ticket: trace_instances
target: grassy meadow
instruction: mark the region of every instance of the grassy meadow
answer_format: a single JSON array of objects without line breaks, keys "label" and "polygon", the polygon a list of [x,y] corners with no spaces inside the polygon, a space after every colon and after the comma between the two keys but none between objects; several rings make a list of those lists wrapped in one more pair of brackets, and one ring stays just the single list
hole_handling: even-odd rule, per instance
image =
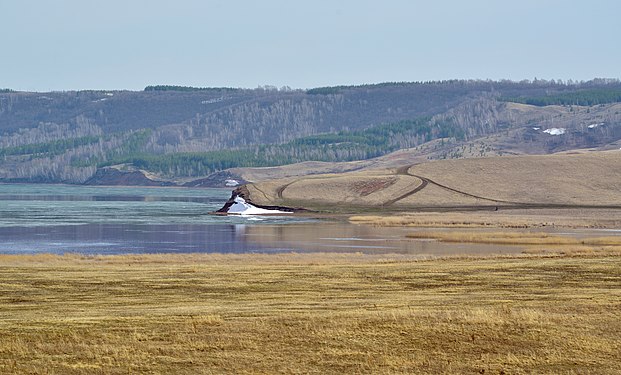
[{"label": "grassy meadow", "polygon": [[517,373],[600,374],[621,373],[621,259],[618,255],[594,253],[585,256],[535,255],[481,258],[452,258],[425,260],[356,254],[196,255],[83,256],[75,255],[0,256],[0,374],[173,374],[250,373],[460,373],[513,374]]}]

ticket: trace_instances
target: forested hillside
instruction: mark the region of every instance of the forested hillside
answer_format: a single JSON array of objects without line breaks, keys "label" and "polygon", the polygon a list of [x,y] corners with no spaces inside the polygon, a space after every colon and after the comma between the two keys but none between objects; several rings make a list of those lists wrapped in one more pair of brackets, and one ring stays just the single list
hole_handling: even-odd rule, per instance
[{"label": "forested hillside", "polygon": [[[420,146],[436,139],[443,139],[444,150],[435,150],[428,158],[485,156],[480,141],[486,137],[504,137],[515,145],[527,145],[530,152],[545,153],[582,146],[595,147],[612,143],[621,138],[619,127],[621,121],[617,103],[621,101],[621,82],[601,79],[587,82],[529,81],[469,81],[461,80],[421,83],[390,83],[295,90],[288,88],[262,87],[255,89],[219,88],[198,88],[178,86],[149,86],[143,91],[85,91],[40,93],[0,90],[0,181],[15,181],[83,183],[96,173],[97,168],[122,163],[160,174],[164,178],[201,177],[216,171],[232,167],[277,165],[308,160],[341,161],[368,159],[400,149]],[[543,131],[554,127],[566,129],[563,136],[552,137]],[[468,144],[478,149],[464,152]]]}]

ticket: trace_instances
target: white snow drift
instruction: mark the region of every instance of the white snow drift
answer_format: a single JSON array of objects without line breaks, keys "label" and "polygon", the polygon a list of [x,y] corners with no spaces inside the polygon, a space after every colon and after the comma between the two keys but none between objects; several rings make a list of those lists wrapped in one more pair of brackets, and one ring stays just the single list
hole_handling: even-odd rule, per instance
[{"label": "white snow drift", "polygon": [[545,133],[547,133],[551,135],[561,135],[565,134],[566,130],[565,128],[552,128],[542,131]]},{"label": "white snow drift", "polygon": [[234,204],[228,209],[227,214],[236,214],[244,216],[249,215],[254,215],[277,214],[288,214],[292,212],[276,210],[272,210],[260,208],[248,203],[241,197],[237,196],[234,200]]}]

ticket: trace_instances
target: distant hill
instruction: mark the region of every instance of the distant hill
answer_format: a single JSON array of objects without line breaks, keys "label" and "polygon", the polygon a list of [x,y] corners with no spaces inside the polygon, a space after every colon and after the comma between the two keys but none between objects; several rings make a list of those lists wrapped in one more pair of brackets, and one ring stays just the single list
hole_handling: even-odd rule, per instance
[{"label": "distant hill", "polygon": [[76,91],[41,93],[0,90],[0,181],[83,183],[93,177],[99,168],[120,164],[152,173],[160,179],[179,183],[205,177],[215,172],[232,168],[273,166],[308,161],[338,162],[370,159],[403,149],[412,149],[421,158],[436,159],[530,153],[542,154],[577,148],[613,148],[621,138],[621,84],[618,80],[599,79],[580,83],[535,80],[531,82],[456,80],[437,82],[389,83],[317,88],[305,91],[267,87],[255,89],[217,88],[199,88],[167,85],[149,86],[143,91]]},{"label": "distant hill", "polygon": [[379,210],[396,211],[400,210],[441,209],[453,210],[570,208],[621,208],[621,191],[617,188],[621,177],[621,150],[604,152],[565,153],[550,155],[536,155],[440,160],[407,165],[397,168],[372,168],[342,173],[322,174],[273,179],[244,186],[236,191],[247,200],[257,205],[293,207],[323,211],[352,213]]}]

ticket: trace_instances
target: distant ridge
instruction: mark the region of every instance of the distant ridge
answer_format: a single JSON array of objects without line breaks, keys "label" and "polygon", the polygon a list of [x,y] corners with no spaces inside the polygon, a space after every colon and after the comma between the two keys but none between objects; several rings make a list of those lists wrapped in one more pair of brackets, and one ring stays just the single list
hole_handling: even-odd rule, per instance
[{"label": "distant ridge", "polygon": [[587,82],[533,80],[529,81],[451,80],[431,82],[402,82],[326,87],[303,90],[265,86],[254,89],[168,85],[151,85],[140,91],[91,90],[44,93],[18,92],[7,89],[0,91],[0,181],[83,183],[96,174],[99,168],[125,163],[149,172],[163,181],[180,184],[231,168],[276,166],[307,161],[342,162],[371,159],[404,149],[415,149],[418,156],[428,159],[447,159],[516,154],[544,154],[580,148],[608,149],[616,147],[621,137],[621,82],[616,79],[595,79]]},{"label": "distant ridge", "polygon": [[220,92],[232,92],[236,91],[243,90],[238,88],[222,87],[194,87],[190,86],[168,85],[152,85],[150,86],[146,86],[143,91],[173,91],[190,92],[197,91]]}]

